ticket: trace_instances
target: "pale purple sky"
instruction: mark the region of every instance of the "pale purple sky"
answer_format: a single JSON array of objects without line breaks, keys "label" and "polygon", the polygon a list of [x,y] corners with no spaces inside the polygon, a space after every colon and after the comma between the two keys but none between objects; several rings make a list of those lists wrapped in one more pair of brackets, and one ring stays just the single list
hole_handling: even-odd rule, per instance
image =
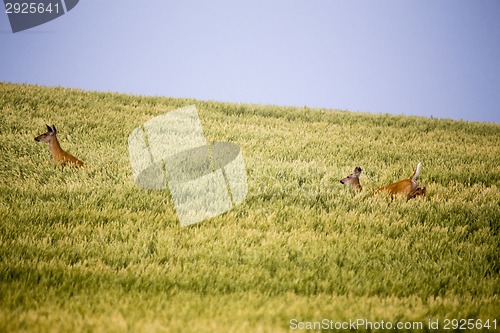
[{"label": "pale purple sky", "polygon": [[234,102],[317,107],[377,113],[404,114],[500,123],[500,0],[414,0],[343,1],[327,0],[276,1],[270,0],[227,1],[183,0],[116,1],[82,0],[73,10],[54,20],[26,31],[13,34],[3,7],[0,13],[0,81],[78,88],[92,90]]}]

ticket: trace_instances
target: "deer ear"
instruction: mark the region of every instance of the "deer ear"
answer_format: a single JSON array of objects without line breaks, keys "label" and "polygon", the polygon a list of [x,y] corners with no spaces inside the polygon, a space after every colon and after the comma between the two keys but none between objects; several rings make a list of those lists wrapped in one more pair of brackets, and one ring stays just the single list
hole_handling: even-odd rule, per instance
[{"label": "deer ear", "polygon": [[52,125],[53,132],[56,133],[57,133],[57,129],[56,129],[55,125]]},{"label": "deer ear", "polygon": [[48,132],[52,132],[52,128],[48,125],[46,125]]}]

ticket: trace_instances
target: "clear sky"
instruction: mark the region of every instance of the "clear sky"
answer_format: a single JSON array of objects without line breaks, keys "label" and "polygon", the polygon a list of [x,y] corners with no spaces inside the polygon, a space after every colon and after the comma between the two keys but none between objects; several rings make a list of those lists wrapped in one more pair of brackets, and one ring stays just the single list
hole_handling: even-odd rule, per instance
[{"label": "clear sky", "polygon": [[404,114],[500,123],[500,0],[379,0],[375,1],[295,0],[210,0],[159,0],[129,1],[81,0],[75,8],[57,19],[23,32],[12,33],[5,10],[0,11],[0,81],[78,88],[92,90],[234,102],[318,107],[377,113]]}]

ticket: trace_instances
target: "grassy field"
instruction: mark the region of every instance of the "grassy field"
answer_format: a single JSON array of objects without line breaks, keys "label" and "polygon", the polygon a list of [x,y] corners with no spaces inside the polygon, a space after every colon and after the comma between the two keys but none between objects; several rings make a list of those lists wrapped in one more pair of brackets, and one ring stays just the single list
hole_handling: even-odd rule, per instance
[{"label": "grassy field", "polygon": [[[0,332],[30,331],[113,332],[289,332],[326,319],[336,322],[363,319],[373,322],[423,323],[423,331],[433,331],[428,323],[437,321],[442,332],[447,319],[472,319],[500,326],[500,125],[493,124],[303,108],[233,104],[181,99],[136,96],[0,83]],[[169,191],[143,190],[134,183],[128,152],[128,133],[156,115],[193,103],[197,106],[207,141],[231,141],[241,146],[247,169],[249,192],[245,201],[227,213],[187,228],[180,227]],[[423,162],[418,184],[427,186],[427,197],[407,201],[369,193],[373,189],[410,176],[418,162]],[[57,125],[61,146],[85,162],[85,168],[78,170],[53,166],[47,145],[35,142],[32,138],[45,131],[45,124]],[[365,191],[357,195],[338,181],[359,165],[364,169],[361,179]],[[366,325],[357,327],[360,331],[369,330]]]}]

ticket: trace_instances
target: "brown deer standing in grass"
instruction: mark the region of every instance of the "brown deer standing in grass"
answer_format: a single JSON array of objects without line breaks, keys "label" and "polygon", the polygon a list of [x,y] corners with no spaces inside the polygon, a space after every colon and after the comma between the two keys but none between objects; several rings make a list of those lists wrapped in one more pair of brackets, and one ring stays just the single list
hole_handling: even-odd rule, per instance
[{"label": "brown deer standing in grass", "polygon": [[[400,195],[404,195],[409,200],[418,196],[425,196],[426,192],[426,187],[419,188],[416,180],[420,172],[421,163],[418,164],[413,174],[410,178],[402,180],[397,182],[375,190],[375,193],[382,192],[388,192],[391,196]],[[350,185],[353,189],[357,191],[361,191],[362,187],[359,181],[359,178],[362,171],[360,167],[356,167],[353,174],[350,175],[339,181],[343,184]]]},{"label": "brown deer standing in grass", "polygon": [[47,143],[52,154],[53,160],[56,164],[63,166],[70,165],[78,167],[82,167],[84,163],[72,155],[62,149],[60,145],[56,136],[57,134],[57,129],[53,124],[52,128],[48,125],[46,125],[48,131],[34,138],[35,141]]}]

